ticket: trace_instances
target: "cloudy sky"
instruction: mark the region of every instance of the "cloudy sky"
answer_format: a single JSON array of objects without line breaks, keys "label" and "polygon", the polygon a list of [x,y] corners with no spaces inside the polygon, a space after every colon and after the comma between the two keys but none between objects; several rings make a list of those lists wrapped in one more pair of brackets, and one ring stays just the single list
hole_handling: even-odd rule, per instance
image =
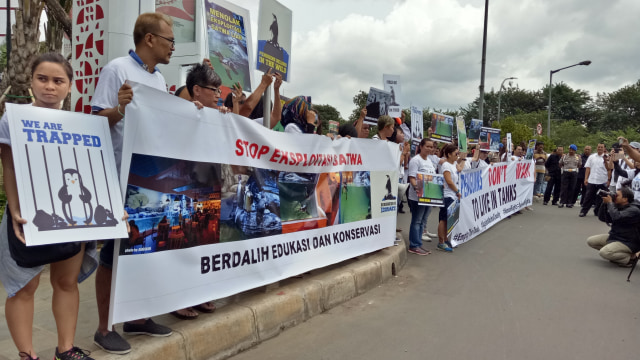
[{"label": "cloudy sky", "polygon": [[[410,106],[457,109],[476,99],[480,83],[484,5],[483,0],[279,0],[293,12],[292,81],[283,85],[284,96],[311,95],[314,103],[334,105],[346,119],[354,108],[352,98],[360,90],[368,91],[370,86],[382,88],[382,73],[401,75],[403,107]],[[610,92],[639,80],[640,37],[634,24],[640,11],[640,0],[535,0],[503,1],[490,0],[485,90],[498,89],[502,79],[513,76],[518,78],[513,84],[525,89],[539,89],[549,82],[549,71],[587,60],[592,60],[591,66],[579,66],[554,74],[554,83],[562,81],[572,87],[586,90],[593,96],[599,92]],[[250,10],[254,42],[256,38],[258,0],[235,0],[234,3]]]}]

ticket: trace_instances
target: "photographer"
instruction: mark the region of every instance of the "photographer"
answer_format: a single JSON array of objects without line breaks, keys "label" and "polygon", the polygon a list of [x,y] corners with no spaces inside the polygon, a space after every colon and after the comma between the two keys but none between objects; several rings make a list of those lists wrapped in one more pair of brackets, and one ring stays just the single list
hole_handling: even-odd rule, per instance
[{"label": "photographer", "polygon": [[603,205],[600,207],[598,215],[600,220],[611,225],[611,229],[608,234],[595,235],[588,238],[587,242],[589,246],[599,251],[600,256],[605,259],[622,266],[630,266],[635,257],[635,253],[640,251],[640,208],[636,205],[632,205],[634,198],[633,191],[628,188],[621,188],[616,194],[613,199],[608,192],[600,190],[597,194],[602,197]]}]

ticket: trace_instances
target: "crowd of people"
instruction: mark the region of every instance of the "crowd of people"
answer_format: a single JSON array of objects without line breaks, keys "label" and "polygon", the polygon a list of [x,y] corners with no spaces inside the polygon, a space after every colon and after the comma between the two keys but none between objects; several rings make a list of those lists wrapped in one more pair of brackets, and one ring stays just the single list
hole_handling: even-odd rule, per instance
[{"label": "crowd of people", "polygon": [[[423,248],[422,241],[439,240],[435,249],[451,253],[453,249],[447,238],[447,207],[460,198],[459,173],[465,169],[485,168],[492,162],[523,159],[526,146],[518,143],[512,154],[507,152],[504,143],[499,154],[471,149],[469,154],[461,153],[456,143],[442,144],[424,137],[418,145],[414,156],[410,157],[411,132],[403,118],[379,117],[374,140],[396,142],[400,148],[399,183],[405,184],[411,219],[408,252],[418,255],[429,255],[429,251]],[[624,222],[622,212],[638,219],[636,209],[626,210],[634,198],[640,198],[640,152],[640,144],[621,139],[621,145],[608,154],[603,143],[597,145],[597,153],[592,154],[588,145],[579,156],[576,145],[571,145],[567,154],[558,146],[549,157],[544,151],[544,144],[539,143],[534,155],[536,177],[535,196],[544,196],[544,206],[548,203],[553,192],[553,205],[572,208],[580,195],[581,216],[585,216],[593,204],[603,220],[618,226]],[[74,341],[79,305],[78,283],[96,271],[95,287],[98,312],[98,325],[94,337],[95,344],[109,353],[125,354],[131,351],[131,346],[115,329],[108,327],[114,246],[112,241],[105,241],[98,257],[95,242],[80,243],[75,250],[51,262],[52,308],[56,323],[58,338],[55,356],[56,360],[91,359],[90,353],[75,346]],[[145,13],[138,17],[133,32],[135,48],[124,56],[114,59],[102,69],[92,102],[92,113],[108,118],[118,172],[120,168],[126,107],[134,97],[133,89],[126,81],[135,81],[162,91],[167,92],[166,81],[155,65],[169,63],[175,45],[171,18],[159,13]],[[45,264],[29,267],[19,266],[12,256],[13,247],[28,255],[33,248],[26,248],[22,226],[28,221],[21,216],[18,199],[7,117],[5,113],[0,122],[0,146],[8,205],[0,230],[0,279],[8,294],[5,310],[8,327],[21,359],[38,359],[33,343],[34,296]],[[281,106],[280,89],[283,80],[279,74],[265,73],[256,89],[246,97],[240,87],[234,87],[222,106],[217,105],[222,92],[220,79],[206,59],[190,70],[185,86],[177,91],[176,95],[194,103],[199,108],[207,107],[243,115],[263,125],[265,110],[270,114],[269,128],[274,128],[279,122],[286,133],[321,134],[321,122],[308,97],[296,96]],[[57,109],[71,90],[73,70],[67,60],[58,54],[49,53],[39,57],[32,63],[31,86],[35,100],[31,106]],[[437,234],[427,232],[425,227],[432,207],[419,204],[416,178],[418,173],[442,174],[444,178],[444,206],[439,209]],[[616,228],[610,235],[589,239],[589,245],[600,250],[604,257],[621,264],[628,264],[640,247],[625,242],[630,232]],[[148,318],[123,323],[123,333],[132,335],[169,336],[173,330]],[[340,125],[337,134],[325,134],[331,137],[367,138],[370,129],[364,122],[367,110],[363,108],[356,122]],[[216,309],[212,301],[177,311],[173,314],[182,319],[195,319],[199,312],[212,312]],[[274,104],[263,104],[263,95],[272,83],[274,91]],[[598,190],[607,190],[611,186],[619,191],[613,202],[611,197],[599,195]],[[398,212],[403,213],[402,196],[398,196]],[[57,253],[62,245],[51,245],[52,252]]]}]

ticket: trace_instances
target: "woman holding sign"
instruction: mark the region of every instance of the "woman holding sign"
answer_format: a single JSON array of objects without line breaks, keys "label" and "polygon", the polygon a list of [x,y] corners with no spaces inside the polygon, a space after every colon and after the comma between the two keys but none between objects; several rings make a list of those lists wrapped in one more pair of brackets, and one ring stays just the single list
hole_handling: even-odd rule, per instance
[{"label": "woman holding sign", "polygon": [[458,187],[458,181],[459,173],[462,169],[462,167],[456,164],[459,153],[457,146],[448,143],[442,150],[442,154],[445,160],[441,167],[441,172],[445,179],[444,190],[444,206],[440,208],[439,215],[438,235],[439,239],[439,243],[437,246],[437,250],[451,252],[454,250],[446,243],[447,235],[447,220],[448,216],[447,211],[451,204],[452,204],[461,197]]},{"label": "woman holding sign", "polygon": [[[25,267],[18,265],[15,259],[18,249],[20,254],[29,257],[30,263],[36,264],[40,263],[33,254],[40,246],[26,247],[22,226],[28,222],[22,218],[19,205],[7,114],[5,113],[0,122],[0,143],[2,163],[4,170],[4,183],[8,206],[4,214],[0,228],[0,280],[4,286],[8,295],[5,306],[5,314],[8,327],[21,359],[38,359],[32,343],[34,308],[34,297],[44,265]],[[78,281],[86,279],[97,267],[95,241],[87,244],[76,244],[72,251],[57,251],[70,244],[42,245],[49,246],[52,253],[61,253],[60,257],[50,264],[50,280],[53,288],[52,307],[58,334],[58,339],[55,360],[78,359],[90,359],[89,353],[73,345],[78,315],[79,301]],[[31,86],[35,99],[33,106],[52,109],[59,109],[62,102],[70,92],[73,73],[71,66],[60,54],[48,53],[36,58],[31,68],[32,72]],[[81,268],[87,270],[81,274]]]}]

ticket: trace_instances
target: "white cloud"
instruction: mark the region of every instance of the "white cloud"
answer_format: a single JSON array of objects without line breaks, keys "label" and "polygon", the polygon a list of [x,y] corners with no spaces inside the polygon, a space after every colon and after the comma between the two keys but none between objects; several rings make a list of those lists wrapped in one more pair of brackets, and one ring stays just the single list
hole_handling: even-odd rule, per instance
[{"label": "white cloud", "polygon": [[[344,118],[354,109],[351,99],[360,90],[368,90],[370,86],[382,88],[382,73],[401,75],[405,108],[409,105],[456,109],[473,101],[479,93],[484,0],[406,0],[402,1],[330,0],[280,0],[294,12],[294,31],[292,51],[292,83],[283,85],[285,96],[312,95],[315,103],[330,104],[338,108]],[[496,89],[504,78],[516,75],[519,88],[538,89],[548,84],[549,71],[590,59],[594,62],[588,67],[575,67],[554,75],[554,82],[563,81],[572,87],[587,90],[592,96],[599,92],[609,92],[638,80],[637,59],[640,54],[640,43],[633,25],[640,10],[640,2],[633,0],[602,1],[596,0],[523,0],[490,3],[485,90]],[[249,8],[253,17],[257,16],[257,1],[237,0],[238,5]]]}]

